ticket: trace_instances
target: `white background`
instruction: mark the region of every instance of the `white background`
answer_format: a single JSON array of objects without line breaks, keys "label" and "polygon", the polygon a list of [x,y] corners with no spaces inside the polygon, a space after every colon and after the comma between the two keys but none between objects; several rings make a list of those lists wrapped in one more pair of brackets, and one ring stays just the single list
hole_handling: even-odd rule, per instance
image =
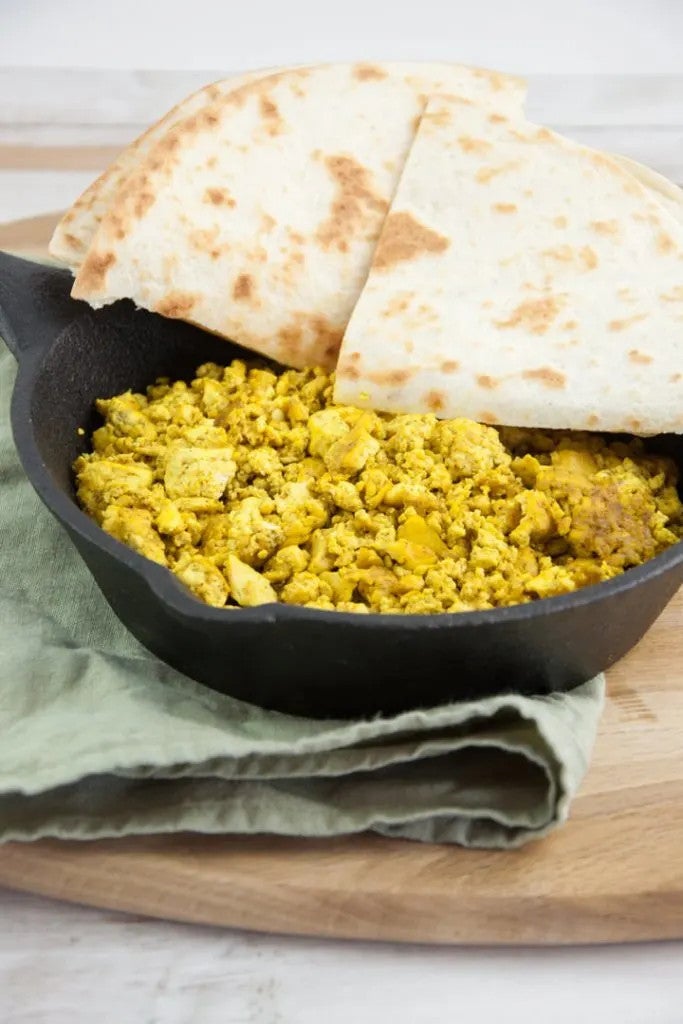
[{"label": "white background", "polygon": [[133,68],[239,68],[299,61],[353,58],[444,59],[489,65],[522,73],[541,72],[635,73],[680,71],[683,40],[683,3],[676,0],[424,0],[135,0],[0,0],[0,65]]},{"label": "white background", "polygon": [[[456,1020],[513,1024],[549,1019],[558,1024],[683,1024],[683,944],[556,950],[476,950],[322,942],[186,927],[124,917],[0,893],[0,1023],[5,1024],[243,1024],[365,1024],[385,1017],[394,1024],[440,1024]],[[534,75],[672,75],[683,71],[683,0],[496,0],[383,0],[222,0],[0,0],[0,67],[236,70],[248,67],[341,58],[451,59]],[[94,125],[109,112],[121,122],[104,139],[117,141],[168,86],[168,79],[112,77],[111,96],[89,95],[80,78],[63,81],[37,75],[0,78],[0,117],[5,141],[24,142],[34,120],[41,131],[31,137],[46,144],[90,140]],[[553,96],[554,109],[584,125],[611,123],[610,145],[643,158],[646,150],[663,171],[673,167],[683,146],[676,125],[683,124],[683,79],[643,83],[625,77],[619,87],[560,83]],[[0,181],[0,219],[56,208],[73,198],[92,173],[9,172]],[[76,113],[59,118],[77,89]],[[130,95],[129,123],[120,121]],[[139,97],[140,81],[152,90]]]}]

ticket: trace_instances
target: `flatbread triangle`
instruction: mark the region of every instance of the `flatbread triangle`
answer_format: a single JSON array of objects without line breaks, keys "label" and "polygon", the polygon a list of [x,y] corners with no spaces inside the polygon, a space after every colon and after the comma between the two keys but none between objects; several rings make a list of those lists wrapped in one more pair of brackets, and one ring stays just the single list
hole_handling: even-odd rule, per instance
[{"label": "flatbread triangle", "polygon": [[367,280],[346,331],[337,368],[335,399],[340,402],[405,413],[426,413],[517,426],[623,431],[639,434],[683,431],[683,223],[620,163],[514,115],[507,116],[455,98],[434,96],[424,113],[379,240]]}]

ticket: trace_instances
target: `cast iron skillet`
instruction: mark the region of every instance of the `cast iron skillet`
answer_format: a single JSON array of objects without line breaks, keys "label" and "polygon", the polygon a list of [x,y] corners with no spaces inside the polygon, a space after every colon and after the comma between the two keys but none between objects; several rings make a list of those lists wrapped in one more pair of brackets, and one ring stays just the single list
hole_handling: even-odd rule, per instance
[{"label": "cast iron skillet", "polygon": [[[683,542],[619,578],[568,595],[492,611],[423,616],[355,615],[276,605],[232,611],[211,608],[193,597],[171,573],[109,537],[76,506],[70,467],[98,423],[93,399],[144,387],[160,375],[190,379],[203,361],[228,362],[240,349],[190,326],[135,309],[124,301],[97,312],[69,297],[72,276],[66,271],[42,266],[0,253],[0,331],[20,363],[12,407],[12,423],[16,446],[28,477],[43,502],[66,530],[118,617],[145,646],[171,665],[212,688],[265,707],[317,717],[368,716],[505,691],[546,692],[570,688],[613,664],[641,638],[683,581]],[[654,447],[672,454],[683,468],[683,436],[657,438]]]}]

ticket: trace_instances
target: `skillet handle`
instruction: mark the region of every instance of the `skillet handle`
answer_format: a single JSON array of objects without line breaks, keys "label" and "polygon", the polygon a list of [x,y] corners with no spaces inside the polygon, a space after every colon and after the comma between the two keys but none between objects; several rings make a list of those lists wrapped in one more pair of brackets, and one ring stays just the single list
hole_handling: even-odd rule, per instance
[{"label": "skillet handle", "polygon": [[78,304],[69,297],[73,279],[68,269],[44,265],[0,252],[0,335],[18,361],[35,350],[46,348],[56,336],[78,314]]}]

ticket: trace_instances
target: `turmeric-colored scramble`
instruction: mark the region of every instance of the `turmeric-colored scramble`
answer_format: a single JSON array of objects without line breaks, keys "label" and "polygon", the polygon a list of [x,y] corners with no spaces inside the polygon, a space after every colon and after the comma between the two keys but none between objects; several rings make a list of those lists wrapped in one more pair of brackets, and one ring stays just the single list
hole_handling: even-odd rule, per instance
[{"label": "turmeric-colored scramble", "polygon": [[93,452],[77,458],[75,469],[79,503],[112,536],[171,571],[200,599],[215,607],[252,606],[275,601],[312,608],[358,612],[440,613],[493,608],[565,593],[607,579],[654,556],[683,537],[683,509],[676,490],[676,469],[671,459],[646,453],[641,441],[620,442],[596,435],[489,427],[466,419],[438,420],[432,415],[385,415],[332,404],[332,375],[320,370],[276,370],[235,361],[227,367],[203,364],[191,384],[160,379],[143,394],[126,393],[96,402],[105,422],[93,435]]}]

